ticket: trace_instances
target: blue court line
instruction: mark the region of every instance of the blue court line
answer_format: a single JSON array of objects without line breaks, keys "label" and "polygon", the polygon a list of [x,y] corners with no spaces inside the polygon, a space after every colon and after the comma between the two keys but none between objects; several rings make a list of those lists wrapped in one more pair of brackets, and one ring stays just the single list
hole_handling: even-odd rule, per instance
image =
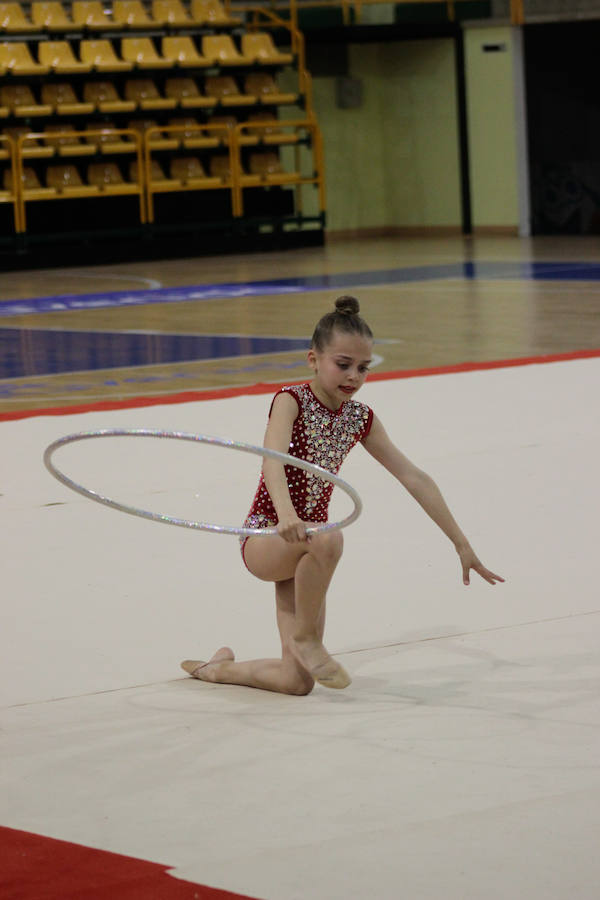
[{"label": "blue court line", "polygon": [[311,344],[309,338],[296,338],[213,334],[198,335],[122,332],[69,331],[0,328],[0,379],[11,379],[25,377],[186,362],[278,353],[295,350],[307,350]]},{"label": "blue court line", "polygon": [[213,284],[134,291],[102,292],[76,295],[70,294],[15,300],[0,301],[0,317],[59,311],[99,308],[110,308],[161,303],[198,302],[211,300],[283,294],[295,294],[323,290],[340,289],[447,279],[600,281],[600,263],[576,262],[492,262],[482,261],[426,266],[407,267],[317,276],[299,277],[250,282]]}]

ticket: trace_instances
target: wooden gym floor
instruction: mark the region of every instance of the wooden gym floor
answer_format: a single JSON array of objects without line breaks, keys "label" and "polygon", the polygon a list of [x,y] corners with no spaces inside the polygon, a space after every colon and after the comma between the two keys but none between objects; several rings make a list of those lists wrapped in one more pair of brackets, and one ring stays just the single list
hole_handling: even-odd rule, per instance
[{"label": "wooden gym floor", "polygon": [[317,319],[340,293],[352,291],[359,296],[365,316],[380,340],[378,372],[578,351],[600,346],[600,294],[594,264],[600,263],[600,249],[593,239],[493,239],[457,240],[386,240],[356,241],[290,252],[62,270],[5,274],[0,282],[0,360],[0,413],[161,395],[212,388],[301,379],[304,374],[304,346]]},{"label": "wooden gym floor", "polygon": [[[0,833],[0,892],[5,900],[65,900],[109,896],[115,900],[212,900],[243,895],[266,900],[537,900],[596,900],[600,875],[597,835],[600,831],[600,616],[596,569],[599,500],[600,249],[594,239],[489,239],[354,241],[287,253],[11,274],[0,281],[0,451],[3,570],[0,633],[0,712],[3,730]],[[252,386],[304,379],[306,345],[315,321],[341,292],[356,294],[376,335],[377,364],[360,397],[374,408],[399,446],[434,476],[485,564],[507,577],[506,585],[463,587],[454,550],[404,492],[358,448],[341,472],[362,494],[364,513],[345,533],[345,551],[328,596],[327,645],[343,659],[354,681],[343,693],[319,688],[300,699],[184,678],[179,659],[203,657],[227,643],[244,659],[278,652],[271,589],[243,570],[236,540],[154,524],[94,504],[54,482],[40,462],[45,445],[66,433],[109,427],[142,427],[205,432],[261,443],[272,385],[257,393]],[[141,448],[123,439],[65,447],[59,462],[74,478],[123,501],[187,517],[240,522],[254,493],[259,462],[252,457],[162,440]]]}]

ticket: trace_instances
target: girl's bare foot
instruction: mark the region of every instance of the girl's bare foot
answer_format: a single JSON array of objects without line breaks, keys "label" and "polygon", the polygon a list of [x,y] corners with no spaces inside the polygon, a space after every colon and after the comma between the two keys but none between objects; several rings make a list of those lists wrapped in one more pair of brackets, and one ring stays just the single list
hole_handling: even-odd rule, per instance
[{"label": "girl's bare foot", "polygon": [[351,683],[351,678],[343,667],[331,657],[321,642],[317,641],[301,641],[293,640],[291,646],[292,652],[296,658],[317,682],[326,687],[336,689],[343,689]]},{"label": "girl's bare foot", "polygon": [[208,662],[197,660],[186,660],[181,663],[181,668],[194,678],[206,681],[212,681],[215,673],[213,669],[209,668],[226,661],[235,661],[235,656],[230,647],[222,647],[214,654]]}]

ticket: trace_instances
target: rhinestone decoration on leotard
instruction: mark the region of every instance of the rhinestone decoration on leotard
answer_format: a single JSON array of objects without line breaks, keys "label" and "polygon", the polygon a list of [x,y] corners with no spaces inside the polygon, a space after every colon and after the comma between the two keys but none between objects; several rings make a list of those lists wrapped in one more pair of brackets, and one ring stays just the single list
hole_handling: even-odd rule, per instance
[{"label": "rhinestone decoration on leotard", "polygon": [[[279,391],[290,393],[298,404],[299,412],[294,424],[288,454],[313,463],[335,474],[339,471],[343,461],[354,445],[368,435],[372,420],[372,412],[367,405],[351,400],[344,402],[337,411],[330,410],[319,401],[307,383],[300,386],[286,387]],[[303,521],[326,522],[333,485],[318,477],[286,464],[285,469],[291,499],[296,513]],[[245,527],[267,527],[277,523],[278,518],[262,476],[251,509],[245,522]]]}]

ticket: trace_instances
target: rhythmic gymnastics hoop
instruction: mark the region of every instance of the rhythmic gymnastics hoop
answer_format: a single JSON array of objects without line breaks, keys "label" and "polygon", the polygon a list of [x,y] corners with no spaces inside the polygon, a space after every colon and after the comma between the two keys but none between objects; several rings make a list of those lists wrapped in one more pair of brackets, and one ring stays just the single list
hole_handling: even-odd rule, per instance
[{"label": "rhythmic gymnastics hoop", "polygon": [[307,536],[346,527],[356,520],[362,511],[362,502],[356,490],[340,477],[319,466],[275,450],[225,438],[184,432],[143,429],[115,428],[80,432],[64,436],[51,443],[44,452],[43,461],[50,474],[67,487],[87,498],[122,512],[153,521],[197,530],[242,537],[275,535],[277,531],[276,527],[254,528],[227,526],[179,518],[127,505],[98,493],[73,480],[56,467],[52,459],[53,455],[60,447],[82,440],[108,437],[140,437],[181,440],[217,446],[278,460],[283,463],[305,470],[341,488],[354,503],[354,510],[345,518],[336,522],[309,525],[306,529]]}]

